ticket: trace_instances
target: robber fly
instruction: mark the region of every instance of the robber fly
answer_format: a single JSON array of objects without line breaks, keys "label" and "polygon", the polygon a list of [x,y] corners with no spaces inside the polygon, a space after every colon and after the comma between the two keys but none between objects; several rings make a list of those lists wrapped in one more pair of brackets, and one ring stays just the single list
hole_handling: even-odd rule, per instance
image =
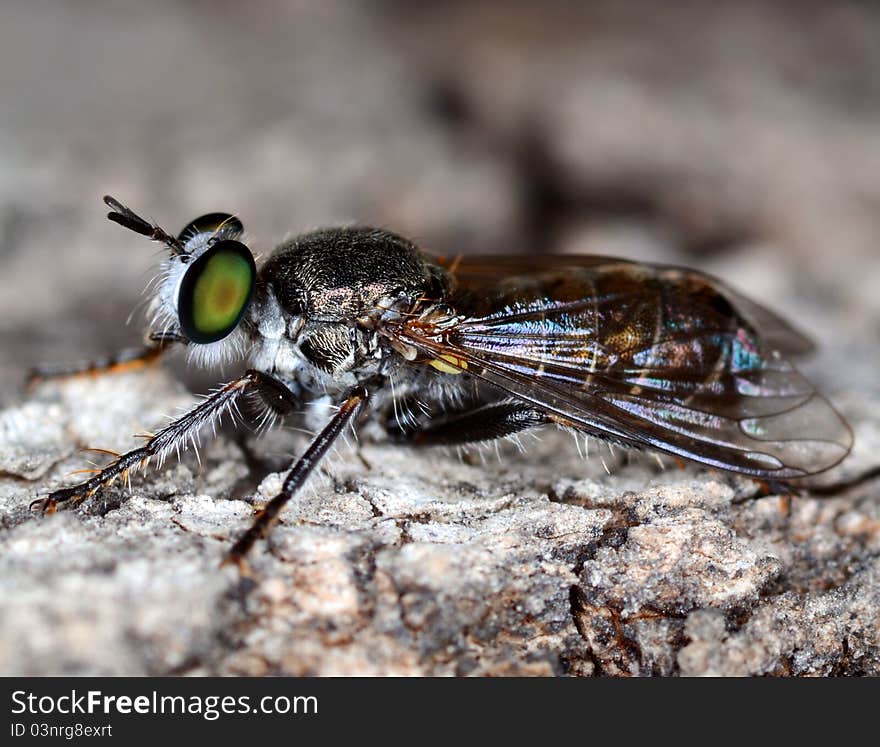
[{"label": "robber fly", "polygon": [[852,446],[852,432],[844,420],[787,359],[810,349],[810,343],[780,318],[701,272],[595,256],[496,256],[443,258],[430,256],[401,236],[376,228],[352,227],[317,230],[285,242],[258,268],[250,250],[241,240],[243,225],[233,216],[217,212],[194,220],[174,237],[109,196],[110,220],[164,244],[168,251],[151,304],[153,319],[148,345],[135,355],[104,361],[105,367],[155,358],[174,344],[188,347],[192,362],[207,366],[232,359],[247,360],[251,368],[151,436],[142,446],[119,456],[83,483],[59,489],[33,504],[45,513],[66,502],[90,496],[113,480],[186,448],[202,428],[235,411],[242,396],[255,395],[271,415],[287,416],[310,402],[330,399],[337,408],[286,477],[281,489],[233,546],[227,559],[245,569],[244,556],[267,531],[343,430],[371,418],[396,440],[423,445],[487,441],[549,424],[629,447],[646,448],[766,480],[785,480],[823,471],[841,462]]}]

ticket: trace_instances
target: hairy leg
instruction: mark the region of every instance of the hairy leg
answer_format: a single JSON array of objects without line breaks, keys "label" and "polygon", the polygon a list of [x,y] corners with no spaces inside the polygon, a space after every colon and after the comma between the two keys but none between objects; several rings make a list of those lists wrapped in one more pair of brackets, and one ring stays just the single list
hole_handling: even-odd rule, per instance
[{"label": "hairy leg", "polygon": [[463,444],[497,439],[551,422],[545,414],[523,403],[511,400],[494,402],[429,420],[420,429],[403,431],[399,434],[402,439],[418,446]]},{"label": "hairy leg", "polygon": [[278,397],[278,390],[285,385],[268,375],[251,369],[242,377],[224,385],[178,419],[174,420],[148,439],[144,445],[119,456],[115,460],[82,483],[54,491],[48,497],[34,501],[31,505],[32,509],[50,513],[54,511],[58,504],[74,499],[84,499],[94,494],[100,489],[118,478],[127,479],[132,469],[143,468],[153,459],[161,464],[171,451],[178,454],[194,442],[200,430],[208,424],[215,425],[226,412],[235,411],[239,397],[247,392],[255,391],[261,394],[270,388]]},{"label": "hairy leg", "polygon": [[94,360],[69,363],[39,365],[32,369],[26,377],[25,386],[30,387],[47,379],[108,373],[119,373],[153,364],[176,342],[177,338],[156,336],[149,343],[140,347],[130,348]]},{"label": "hairy leg", "polygon": [[232,548],[224,562],[237,565],[242,574],[247,574],[247,567],[244,559],[257,540],[265,536],[276,521],[281,510],[302,486],[346,426],[354,422],[368,399],[368,392],[359,386],[348,395],[333,417],[296,462],[284,482],[281,490],[258,514],[253,524],[239,539]]}]

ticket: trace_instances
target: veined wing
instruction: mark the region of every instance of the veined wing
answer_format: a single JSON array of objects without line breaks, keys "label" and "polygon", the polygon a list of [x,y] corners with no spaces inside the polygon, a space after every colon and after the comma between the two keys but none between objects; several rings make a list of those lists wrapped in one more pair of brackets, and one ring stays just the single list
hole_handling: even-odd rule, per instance
[{"label": "veined wing", "polygon": [[479,295],[496,290],[500,278],[505,278],[506,282],[517,283],[530,276],[545,276],[549,274],[591,271],[606,272],[611,268],[622,273],[633,272],[637,273],[646,269],[654,273],[675,273],[701,280],[719,290],[753,328],[760,331],[762,341],[768,347],[789,356],[797,356],[812,352],[815,346],[811,340],[789,322],[765,307],[747,298],[718,279],[691,269],[672,266],[651,265],[599,255],[547,255],[532,256],[514,255],[477,255],[435,258],[437,262],[451,271],[460,290]]},{"label": "veined wing", "polygon": [[844,420],[779,351],[765,341],[738,305],[739,298],[703,275],[688,271],[589,258],[580,266],[539,270],[523,275],[496,277],[493,282],[462,281],[451,303],[455,313],[443,319],[426,317],[404,320],[387,331],[431,360],[438,358],[552,414],[557,421],[632,446],[646,446],[722,468],[768,478],[794,478],[821,471],[839,462],[851,448],[852,434]]}]

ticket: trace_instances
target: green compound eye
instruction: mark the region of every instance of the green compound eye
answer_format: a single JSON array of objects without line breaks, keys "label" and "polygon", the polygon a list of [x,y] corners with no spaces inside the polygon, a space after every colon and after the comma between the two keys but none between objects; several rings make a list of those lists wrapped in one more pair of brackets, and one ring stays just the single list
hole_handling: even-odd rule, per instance
[{"label": "green compound eye", "polygon": [[248,248],[239,242],[231,239],[219,241],[193,262],[183,276],[178,295],[178,313],[182,331],[192,342],[204,344],[215,342],[226,337],[236,328],[250,300],[256,276],[255,262]]},{"label": "green compound eye", "polygon": [[219,234],[219,238],[226,238],[237,239],[243,232],[243,226],[240,220],[230,213],[208,213],[193,220],[182,229],[178,235],[179,240],[187,244],[195,238],[199,244]]}]

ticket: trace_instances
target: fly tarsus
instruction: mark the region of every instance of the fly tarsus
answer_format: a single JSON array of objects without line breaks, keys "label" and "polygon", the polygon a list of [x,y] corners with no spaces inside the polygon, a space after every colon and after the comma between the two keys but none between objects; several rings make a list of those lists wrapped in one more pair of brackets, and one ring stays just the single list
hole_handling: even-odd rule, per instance
[{"label": "fly tarsus", "polygon": [[76,485],[57,489],[44,498],[33,501],[30,505],[30,510],[46,514],[54,513],[58,506],[71,501],[76,502],[89,498],[102,488],[120,478],[127,479],[132,469],[145,464],[152,456],[148,445],[123,454],[101,470],[91,478]]},{"label": "fly tarsus", "polygon": [[257,540],[264,537],[276,522],[281,511],[290,499],[297,493],[326,453],[346,427],[355,421],[369,396],[366,389],[358,387],[349,394],[332,418],[296,462],[284,482],[281,491],[258,512],[252,525],[236,542],[222,563],[236,565],[242,575],[249,576],[249,571],[245,558]]},{"label": "fly tarsus", "polygon": [[56,365],[40,365],[30,370],[25,380],[25,387],[29,389],[46,380],[67,378],[81,376],[96,376],[102,374],[120,373],[144,367],[155,363],[173,342],[171,339],[154,339],[147,345],[137,348],[126,349],[94,360]]},{"label": "fly tarsus", "polygon": [[76,485],[58,489],[45,498],[37,499],[31,503],[31,510],[52,514],[59,504],[91,497],[102,488],[119,478],[127,480],[134,469],[145,468],[150,461],[155,459],[160,465],[166,455],[183,451],[196,442],[199,432],[207,425],[216,423],[224,413],[235,412],[236,402],[244,392],[265,385],[269,375],[249,370],[244,376],[229,383],[217,390],[183,415],[152,435],[144,445],[119,456],[88,479]]}]

